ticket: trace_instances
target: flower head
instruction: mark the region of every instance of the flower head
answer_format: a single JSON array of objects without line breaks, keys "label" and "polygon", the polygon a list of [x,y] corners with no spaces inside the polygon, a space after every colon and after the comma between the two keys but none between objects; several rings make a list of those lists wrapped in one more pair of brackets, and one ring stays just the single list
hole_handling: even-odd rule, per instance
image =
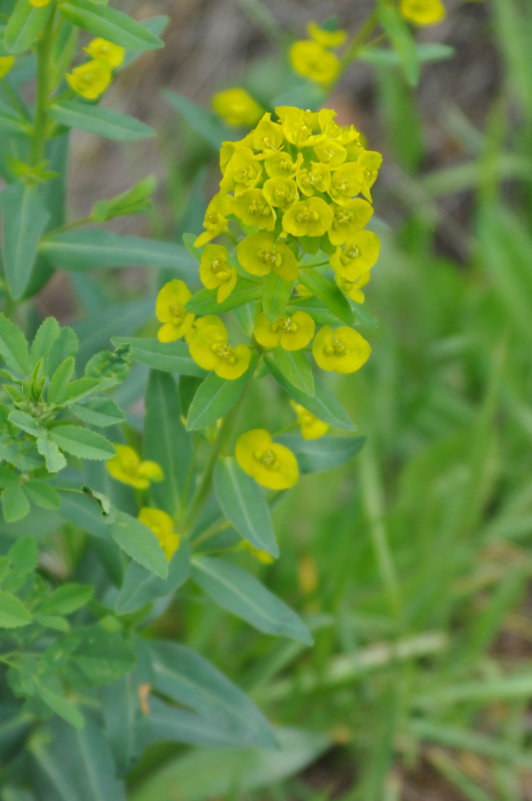
[{"label": "flower head", "polygon": [[169,342],[174,341],[186,335],[191,328],[195,315],[185,310],[185,304],[191,298],[191,293],[184,282],[178,279],[173,279],[165,284],[158,293],[156,303],[156,318],[163,323],[158,332],[158,339],[162,342]]},{"label": "flower head", "polygon": [[84,48],[85,52],[89,54],[93,59],[98,59],[107,62],[112,69],[121,65],[124,59],[125,53],[124,48],[105,39],[99,37],[92,40],[87,47]]},{"label": "flower head", "polygon": [[313,21],[310,21],[307,25],[307,31],[312,40],[313,40],[323,47],[332,48],[340,47],[345,41],[347,36],[346,31],[340,29],[336,30],[330,30],[322,27]]},{"label": "flower head", "polygon": [[273,271],[286,281],[294,281],[298,274],[298,269],[296,257],[292,251],[286,244],[275,238],[273,234],[259,232],[249,235],[237,245],[237,255],[240,265],[249,273],[256,276],[264,276]]},{"label": "flower head", "polygon": [[323,199],[316,197],[311,197],[295,203],[286,210],[282,220],[283,230],[297,237],[305,236],[316,237],[320,236],[327,232],[331,226],[333,219],[333,214],[330,207]]},{"label": "flower head", "polygon": [[303,439],[316,439],[326,434],[329,429],[329,425],[316,417],[301,405],[291,400],[290,403],[297,415],[298,421]]},{"label": "flower head", "polygon": [[343,246],[336,249],[335,253],[331,255],[330,262],[332,267],[337,275],[350,280],[354,280],[371,269],[377,261],[380,250],[380,241],[375,233],[365,230],[360,230],[347,239]]},{"label": "flower head", "polygon": [[116,455],[107,461],[106,465],[108,471],[112,477],[121,482],[130,485],[137,489],[146,489],[151,482],[161,482],[164,478],[163,471],[159,465],[153,461],[142,460],[136,450],[132,447],[120,444],[114,444]]},{"label": "flower head", "polygon": [[156,508],[146,507],[142,507],[139,512],[138,520],[154,533],[162,548],[165,554],[167,561],[170,561],[173,555],[178,548],[180,543],[180,538],[178,534],[174,529],[174,523],[171,517],[164,511]]},{"label": "flower head", "polygon": [[218,303],[222,303],[230,295],[236,284],[237,277],[236,268],[228,264],[228,254],[226,248],[220,245],[212,244],[208,244],[205,248],[202,254],[200,264],[200,280],[207,289],[218,289],[217,296]]},{"label": "flower head", "polygon": [[199,319],[188,338],[190,355],[199,366],[206,370],[213,371],[221,378],[231,380],[236,379],[245,373],[248,368],[251,358],[251,352],[248,346],[244,345],[229,346],[226,328],[220,319],[212,314]]},{"label": "flower head", "polygon": [[342,205],[334,204],[332,211],[333,221],[328,233],[331,244],[338,246],[342,244],[355,234],[359,232],[369,221],[373,213],[373,208],[367,201],[360,198],[356,198],[345,201]]},{"label": "flower head", "polygon": [[239,437],[235,447],[235,456],[239,466],[259,484],[270,489],[277,490],[286,489],[297,484],[299,473],[296,457],[287,447],[273,442],[269,433],[265,429],[257,428],[249,431]]},{"label": "flower head", "polygon": [[401,13],[406,20],[420,26],[431,25],[441,21],[445,17],[446,13],[445,7],[440,0],[401,0],[399,8]]},{"label": "flower head", "polygon": [[67,73],[66,80],[74,91],[86,99],[91,100],[97,99],[108,87],[112,79],[111,67],[107,61],[100,59],[93,59],[73,69],[71,73]]},{"label": "flower head", "polygon": [[211,102],[213,110],[223,119],[225,123],[231,127],[244,127],[251,126],[257,122],[261,116],[264,110],[247,91],[239,87],[235,87],[219,92],[213,96]]},{"label": "flower head", "polygon": [[338,328],[334,331],[330,326],[323,326],[316,335],[313,343],[312,350],[317,365],[324,370],[347,374],[357,371],[369,358],[371,351],[369,343],[354,329],[344,326]]},{"label": "flower head", "polygon": [[279,346],[286,350],[291,351],[299,350],[307,346],[314,336],[315,326],[314,320],[307,312],[297,311],[292,315],[282,315],[273,322],[269,322],[264,313],[259,313],[256,319],[254,327],[254,335],[258,343],[265,348],[274,348]]},{"label": "flower head", "polygon": [[338,57],[316,41],[310,40],[300,40],[293,43],[289,53],[292,66],[295,71],[301,75],[309,78],[320,85],[327,86],[333,82],[339,74],[340,68],[340,63]]}]

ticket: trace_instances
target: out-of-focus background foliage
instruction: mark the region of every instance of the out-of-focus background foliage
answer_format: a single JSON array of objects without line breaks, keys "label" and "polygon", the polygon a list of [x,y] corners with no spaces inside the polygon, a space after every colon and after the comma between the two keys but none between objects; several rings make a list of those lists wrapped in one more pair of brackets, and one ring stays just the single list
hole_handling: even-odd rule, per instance
[{"label": "out-of-focus background foliage", "polygon": [[[277,565],[259,568],[267,585],[312,620],[317,643],[313,649],[264,637],[190,593],[179,599],[163,633],[195,646],[248,691],[277,725],[304,728],[309,738],[292,742],[288,730],[284,754],[261,757],[248,753],[187,752],[174,746],[147,753],[132,779],[132,799],[165,801],[175,780],[189,801],[224,798],[239,801],[321,801],[334,798],[357,801],[512,801],[532,799],[531,729],[532,651],[531,595],[532,483],[531,345],[532,341],[532,4],[527,0],[447,1],[448,16],[441,24],[416,33],[420,41],[450,44],[449,58],[424,64],[419,88],[408,88],[398,67],[358,61],[349,68],[326,105],[336,108],[342,123],[354,122],[385,158],[373,196],[384,248],[367,294],[367,305],[380,327],[364,331],[374,347],[371,362],[354,377],[333,379],[337,389],[368,443],[350,467],[307,478],[275,509],[282,555]],[[207,197],[217,184],[216,152],[183,122],[161,92],[168,87],[207,107],[213,92],[231,85],[257,86],[273,77],[280,54],[275,25],[299,38],[310,18],[320,22],[335,13],[342,27],[353,33],[373,4],[363,0],[199,0],[124,0],[123,8],[140,16],[167,13],[166,50],[147,55],[120,76],[105,103],[134,114],[159,129],[157,141],[126,147],[78,134],[72,153],[72,198],[81,216],[102,196],[112,196],[152,171],[160,178],[156,210],[147,219],[127,218],[121,228],[169,238],[198,230],[201,221],[189,213],[190,198]],[[42,307],[67,321],[79,317],[65,277],[56,278],[38,299]],[[118,297],[136,297],[149,289],[144,271],[111,280],[107,290]],[[256,396],[262,416],[277,399]],[[157,779],[145,780],[157,764],[162,767]]]}]

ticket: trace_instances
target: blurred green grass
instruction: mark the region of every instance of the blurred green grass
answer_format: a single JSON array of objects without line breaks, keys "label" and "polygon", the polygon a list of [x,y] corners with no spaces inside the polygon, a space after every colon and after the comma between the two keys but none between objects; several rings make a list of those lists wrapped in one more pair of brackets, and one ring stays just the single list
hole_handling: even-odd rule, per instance
[{"label": "blurred green grass", "polygon": [[[218,612],[190,593],[176,608],[183,637],[243,684],[276,724],[327,734],[339,749],[318,793],[308,780],[273,777],[266,790],[254,789],[258,766],[244,754],[225,771],[221,760],[218,792],[225,800],[312,801],[335,797],[358,801],[399,801],[409,772],[426,763],[442,781],[441,799],[461,798],[473,801],[516,801],[528,798],[522,780],[532,774],[527,712],[532,694],[532,626],[525,612],[530,603],[532,516],[532,415],[531,404],[532,280],[531,179],[532,173],[531,8],[518,0],[495,0],[489,5],[492,39],[505,70],[482,131],[474,129],[464,113],[443,108],[439,123],[456,141],[462,159],[432,172],[423,171],[424,122],[400,76],[387,70],[379,78],[380,115],[389,132],[388,159],[397,161],[395,179],[376,192],[376,206],[401,207],[401,221],[393,227],[377,222],[384,248],[368,293],[368,309],[379,321],[379,328],[365,331],[373,346],[372,360],[357,376],[331,380],[368,443],[351,466],[307,478],[275,508],[282,558],[262,571],[269,588],[307,615],[317,639],[314,649],[255,635],[245,625]],[[213,755],[206,751],[196,762],[196,798],[203,798],[201,765],[209,779]],[[444,200],[458,191],[468,193],[460,220],[452,216]],[[253,409],[258,399],[251,399],[241,427],[255,424]],[[321,750],[309,742],[308,760]],[[136,774],[138,780],[150,764],[145,761]]]}]

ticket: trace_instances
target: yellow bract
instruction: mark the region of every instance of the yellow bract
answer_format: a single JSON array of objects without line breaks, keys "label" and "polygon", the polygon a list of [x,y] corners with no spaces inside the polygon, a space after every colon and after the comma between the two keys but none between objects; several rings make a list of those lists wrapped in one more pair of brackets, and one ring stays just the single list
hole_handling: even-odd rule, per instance
[{"label": "yellow bract", "polygon": [[263,113],[263,109],[245,89],[239,87],[235,87],[219,92],[213,96],[211,102],[214,111],[231,127],[245,127],[250,126],[256,123]]},{"label": "yellow bract", "polygon": [[334,204],[332,212],[333,219],[332,224],[328,232],[330,243],[337,246],[344,243],[365,226],[369,221],[373,213],[373,208],[368,202],[360,198],[344,201],[343,205]]},{"label": "yellow bract", "polygon": [[180,537],[174,529],[174,523],[171,517],[164,511],[156,508],[144,507],[140,509],[138,517],[139,521],[152,531],[155,535],[161,546],[168,562],[180,545]]},{"label": "yellow bract", "polygon": [[269,154],[273,153],[281,148],[283,143],[283,137],[281,125],[271,121],[271,114],[266,112],[252,133],[252,143],[255,150],[260,151],[264,154]]},{"label": "yellow bract", "polygon": [[361,274],[354,279],[350,279],[340,275],[335,275],[335,280],[338,286],[345,295],[351,299],[359,303],[364,303],[365,296],[361,289],[370,282],[370,270]]},{"label": "yellow bract", "polygon": [[332,83],[338,75],[340,70],[340,63],[338,57],[316,41],[308,40],[300,40],[293,43],[289,53],[292,66],[297,73],[308,78],[321,85],[326,86]]},{"label": "yellow bract", "polygon": [[335,272],[343,278],[353,281],[371,269],[377,261],[380,250],[380,241],[375,233],[365,230],[360,230],[347,240],[342,248],[337,248],[330,258],[330,263]]},{"label": "yellow bract", "polygon": [[249,189],[241,194],[234,198],[232,209],[234,214],[238,218],[246,225],[269,231],[273,230],[275,223],[275,214],[272,207],[261,189]]},{"label": "yellow bract", "polygon": [[108,62],[100,59],[94,59],[73,69],[71,73],[67,73],[65,77],[72,89],[83,97],[89,100],[97,99],[108,87],[112,79],[112,73]]},{"label": "yellow bract", "polygon": [[164,479],[163,471],[157,463],[152,461],[143,461],[135,449],[129,446],[118,444],[114,444],[116,456],[108,460],[106,464],[108,471],[112,477],[121,482],[139,489],[145,489],[149,486],[150,482],[158,482]]},{"label": "yellow bract", "polygon": [[323,28],[318,25],[314,21],[310,21],[307,25],[307,31],[310,37],[316,42],[324,47],[336,48],[341,46],[345,42],[347,34],[345,30],[337,30],[333,31]]},{"label": "yellow bract", "polygon": [[400,11],[404,18],[417,25],[422,26],[434,24],[442,20],[446,14],[445,8],[441,0],[401,0],[400,5]]},{"label": "yellow bract", "polygon": [[296,184],[293,179],[282,177],[274,177],[266,180],[263,187],[263,193],[270,205],[277,208],[284,209],[298,200],[299,196]]},{"label": "yellow bract", "polygon": [[337,328],[334,332],[330,326],[323,326],[317,334],[313,343],[312,349],[315,360],[319,367],[325,370],[347,374],[357,371],[367,360],[371,352],[370,344],[355,330],[345,326]]},{"label": "yellow bract", "polygon": [[215,237],[227,230],[228,226],[227,216],[231,210],[231,199],[229,195],[221,193],[216,193],[208,204],[203,223],[205,231],[197,237],[194,243],[194,247],[201,247]]},{"label": "yellow bract", "polygon": [[262,175],[262,166],[251,149],[242,145],[238,144],[233,146],[231,155],[224,166],[223,170],[224,176],[220,184],[220,188],[226,192],[234,190],[235,196],[239,195],[247,189],[253,188],[259,181]]},{"label": "yellow bract", "polygon": [[320,162],[314,162],[307,168],[302,168],[298,170],[296,177],[298,186],[304,195],[311,196],[317,193],[323,193],[328,192],[331,184],[331,174],[328,166]]},{"label": "yellow bract", "polygon": [[12,68],[14,64],[15,60],[15,56],[0,56],[0,78],[1,78],[8,74]]},{"label": "yellow bract", "polygon": [[265,348],[274,348],[279,346],[288,351],[302,350],[311,341],[315,331],[315,324],[313,319],[307,312],[297,311],[292,315],[282,315],[273,322],[269,322],[264,313],[259,313],[256,319],[254,327],[254,335],[258,343]]},{"label": "yellow bract", "polygon": [[285,211],[282,222],[283,230],[297,237],[306,236],[315,237],[320,236],[327,232],[331,226],[333,219],[333,214],[330,207],[323,199],[316,197],[312,197],[295,203]]},{"label": "yellow bract", "polygon": [[237,256],[240,264],[248,273],[258,276],[264,276],[273,271],[286,281],[292,281],[296,279],[298,274],[297,258],[287,245],[275,238],[273,234],[259,232],[248,236],[237,245]]},{"label": "yellow bract", "polygon": [[121,65],[124,59],[125,53],[125,49],[122,47],[102,38],[94,38],[84,50],[94,59],[99,59],[107,62],[111,68],[115,68]]},{"label": "yellow bract", "polygon": [[302,437],[305,439],[316,439],[326,434],[329,429],[329,425],[316,417],[301,405],[291,400],[290,403],[297,415]]},{"label": "yellow bract", "polygon": [[156,303],[156,315],[158,320],[165,324],[158,330],[158,339],[162,342],[169,342],[174,341],[186,335],[191,328],[195,315],[185,310],[185,305],[191,296],[191,292],[183,281],[178,279],[173,279],[165,284],[158,293]]},{"label": "yellow bract", "polygon": [[226,248],[220,245],[209,244],[205,248],[201,256],[199,272],[202,283],[208,289],[213,289],[218,288],[217,297],[218,303],[222,303],[230,294],[236,285],[237,275],[235,267],[230,266],[228,262],[228,254]]},{"label": "yellow bract", "polygon": [[270,489],[277,490],[286,489],[296,484],[299,476],[299,471],[296,457],[287,447],[273,442],[270,434],[265,429],[258,428],[249,431],[239,437],[236,443],[235,450],[236,459],[240,467],[259,484]]},{"label": "yellow bract", "polygon": [[230,346],[227,340],[227,331],[222,321],[214,315],[208,315],[198,320],[188,339],[190,355],[199,366],[206,370],[213,371],[221,378],[231,380],[236,379],[245,373],[249,365],[251,357],[251,350],[245,345]]}]

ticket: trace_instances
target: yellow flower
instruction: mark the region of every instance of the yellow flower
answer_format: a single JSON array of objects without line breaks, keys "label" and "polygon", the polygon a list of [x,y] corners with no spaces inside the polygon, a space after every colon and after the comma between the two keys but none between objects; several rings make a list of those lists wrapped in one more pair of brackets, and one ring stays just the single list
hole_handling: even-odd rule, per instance
[{"label": "yellow flower", "polygon": [[167,561],[170,561],[173,555],[178,548],[180,543],[180,537],[174,529],[174,523],[171,517],[165,512],[156,508],[144,507],[140,509],[138,517],[139,521],[152,531],[155,535],[161,546],[165,554]]},{"label": "yellow flower", "polygon": [[333,213],[327,203],[320,198],[312,197],[295,203],[284,213],[282,221],[283,230],[297,237],[305,236],[316,237],[320,236],[327,232],[333,223]]},{"label": "yellow flower", "polygon": [[206,246],[201,256],[199,272],[202,283],[208,289],[213,289],[218,288],[217,297],[217,302],[222,303],[230,294],[236,285],[237,275],[235,267],[230,266],[228,262],[228,254],[226,248],[220,245],[211,244]]},{"label": "yellow flower", "polygon": [[338,75],[340,70],[340,63],[338,57],[333,53],[326,49],[315,41],[309,40],[300,40],[293,43],[289,52],[290,59],[293,69],[299,74],[306,77],[322,86],[326,86],[332,83]]},{"label": "yellow flower", "polygon": [[440,21],[445,17],[446,13],[445,7],[440,0],[401,0],[400,5],[400,11],[405,19],[417,25],[422,26],[434,24]]},{"label": "yellow flower", "polygon": [[283,134],[289,143],[293,144],[300,148],[310,146],[320,141],[322,135],[313,133],[318,127],[318,113],[290,106],[279,106],[274,109],[281,122],[282,126]]},{"label": "yellow flower", "polygon": [[311,20],[307,25],[307,31],[310,37],[321,46],[331,48],[340,47],[345,42],[347,34],[345,30],[338,30],[332,31],[321,27]]},{"label": "yellow flower", "polygon": [[378,259],[380,250],[380,241],[375,233],[365,230],[361,230],[348,239],[345,243],[343,250],[339,248],[331,255],[330,264],[337,274],[349,280],[354,280],[371,269]]},{"label": "yellow flower", "polygon": [[207,207],[206,213],[204,218],[203,225],[206,230],[195,239],[194,246],[199,248],[220,234],[226,231],[228,227],[227,215],[231,212],[232,198],[224,193],[220,192],[213,196]]},{"label": "yellow flower", "polygon": [[331,244],[336,245],[341,245],[365,226],[370,219],[373,213],[373,209],[367,201],[360,198],[357,198],[346,201],[341,205],[333,204],[332,211],[333,221],[328,233]]},{"label": "yellow flower", "polygon": [[280,149],[283,143],[283,135],[281,125],[271,121],[271,115],[269,112],[264,114],[262,118],[252,133],[252,142],[254,149],[266,153],[271,153]]},{"label": "yellow flower", "polygon": [[254,125],[260,118],[264,110],[247,91],[239,87],[235,87],[219,92],[213,96],[211,102],[213,110],[223,119],[225,123],[231,127],[245,127]]},{"label": "yellow flower", "polygon": [[333,171],[329,193],[330,197],[338,204],[343,205],[347,201],[359,194],[365,186],[364,169],[356,162],[348,162],[341,165]]},{"label": "yellow flower", "polygon": [[269,433],[265,429],[257,428],[249,431],[239,437],[235,447],[235,455],[239,466],[259,484],[270,489],[277,490],[286,489],[295,485],[298,481],[299,471],[296,457],[287,447],[273,442]]},{"label": "yellow flower", "polygon": [[302,311],[297,311],[292,315],[282,315],[273,322],[269,322],[264,313],[259,313],[254,324],[254,335],[258,343],[265,348],[274,348],[280,346],[284,349],[290,351],[300,350],[308,345],[314,335],[315,325],[313,318],[307,313]]},{"label": "yellow flower", "polygon": [[335,280],[338,286],[345,295],[351,299],[359,303],[364,303],[365,296],[361,289],[370,282],[370,271],[368,271],[359,275],[353,279],[349,279],[342,275],[336,275]]},{"label": "yellow flower", "polygon": [[237,218],[241,220],[245,225],[253,226],[263,230],[269,231],[273,230],[275,223],[275,214],[264,194],[260,189],[256,188],[247,190],[234,199],[233,206],[233,212]]},{"label": "yellow flower", "polygon": [[329,425],[316,417],[301,405],[290,399],[290,403],[297,415],[298,421],[303,439],[316,439],[321,437],[326,434],[329,429]]},{"label": "yellow flower", "polygon": [[237,245],[237,256],[240,264],[248,273],[258,276],[264,276],[273,271],[286,281],[292,281],[296,279],[298,274],[297,258],[287,245],[275,238],[273,234],[265,233],[255,233],[249,235]]},{"label": "yellow flower", "polygon": [[194,320],[194,314],[185,311],[185,305],[192,295],[183,280],[173,279],[165,284],[158,293],[156,301],[156,318],[164,324],[158,331],[158,339],[162,342],[172,342],[187,334],[190,329]]},{"label": "yellow flower", "polygon": [[15,56],[0,56],[0,78],[4,77],[9,73],[13,66],[15,61]]},{"label": "yellow flower", "polygon": [[357,371],[367,360],[371,352],[371,348],[368,342],[354,329],[343,326],[338,328],[334,331],[330,326],[323,326],[316,335],[312,348],[313,354],[316,362],[321,369],[345,374]]},{"label": "yellow flower", "polygon": [[47,5],[52,1],[50,0],[30,0],[30,4],[35,7],[43,7]]},{"label": "yellow flower", "polygon": [[362,192],[367,199],[371,202],[371,195],[370,190],[376,179],[382,163],[382,155],[375,151],[363,151],[359,156],[357,164],[362,170],[363,182]]},{"label": "yellow flower", "polygon": [[142,461],[138,453],[132,447],[120,444],[114,444],[116,455],[107,461],[106,465],[108,471],[112,477],[121,482],[139,489],[145,489],[149,487],[150,482],[161,482],[164,478],[163,471],[157,463],[152,461]]},{"label": "yellow flower", "polygon": [[214,315],[209,315],[200,319],[188,338],[190,355],[199,366],[206,370],[212,370],[221,378],[229,380],[237,379],[247,371],[251,357],[251,350],[245,345],[229,346],[227,339],[227,331],[222,321]]},{"label": "yellow flower", "polygon": [[337,141],[329,137],[322,137],[321,141],[317,142],[314,146],[314,151],[319,161],[329,165],[329,167],[334,168],[339,166],[346,161],[347,155],[347,151],[345,147]]},{"label": "yellow flower", "polygon": [[108,62],[100,59],[93,59],[73,69],[71,73],[66,74],[66,79],[72,89],[86,99],[93,100],[99,97],[108,87],[112,79],[112,73]]},{"label": "yellow flower", "polygon": [[298,187],[307,196],[311,196],[317,193],[323,193],[329,190],[331,182],[331,174],[328,166],[320,162],[312,162],[309,167],[298,170],[296,178]]},{"label": "yellow flower", "polygon": [[299,168],[303,160],[303,155],[299,152],[295,161],[293,161],[290,155],[285,152],[280,152],[268,157],[264,161],[265,170],[269,177],[278,177],[287,178],[293,176]]},{"label": "yellow flower", "polygon": [[280,177],[268,178],[264,183],[263,190],[264,195],[269,203],[274,207],[284,209],[288,206],[297,201],[299,197],[296,184],[293,179]]},{"label": "yellow flower", "polygon": [[107,62],[111,68],[116,68],[122,64],[125,54],[125,49],[122,47],[102,38],[94,38],[84,50],[94,59],[98,59]]},{"label": "yellow flower", "polygon": [[234,145],[232,154],[225,167],[224,176],[220,184],[222,191],[230,191],[234,189],[235,196],[242,193],[247,189],[253,188],[259,181],[262,176],[262,166],[250,148],[240,145]]}]

